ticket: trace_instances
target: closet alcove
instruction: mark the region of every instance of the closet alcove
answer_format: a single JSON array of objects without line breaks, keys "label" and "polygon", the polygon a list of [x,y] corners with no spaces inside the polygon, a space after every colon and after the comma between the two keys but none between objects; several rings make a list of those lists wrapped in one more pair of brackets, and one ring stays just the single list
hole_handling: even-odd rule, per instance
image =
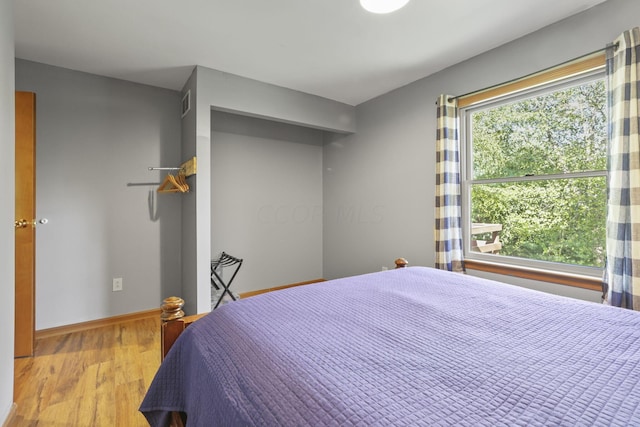
[{"label": "closet alcove", "polygon": [[241,293],[322,278],[322,245],[323,145],[326,131],[270,120],[211,110],[211,252],[213,259],[223,251],[245,259],[242,269],[234,280],[232,292]]}]

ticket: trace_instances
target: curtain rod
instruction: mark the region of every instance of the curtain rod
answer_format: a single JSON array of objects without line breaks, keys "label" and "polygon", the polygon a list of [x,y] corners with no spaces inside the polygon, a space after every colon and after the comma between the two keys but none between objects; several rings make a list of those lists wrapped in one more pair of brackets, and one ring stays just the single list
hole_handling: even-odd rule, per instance
[{"label": "curtain rod", "polygon": [[620,42],[609,44],[605,47],[588,53],[542,70],[504,82],[487,87],[479,90],[475,90],[464,94],[451,97],[446,100],[449,102],[451,102],[457,99],[461,98],[477,93],[485,91],[522,80],[533,76],[553,69],[590,56],[594,55],[598,53],[605,52],[609,51],[610,49],[617,50]]}]

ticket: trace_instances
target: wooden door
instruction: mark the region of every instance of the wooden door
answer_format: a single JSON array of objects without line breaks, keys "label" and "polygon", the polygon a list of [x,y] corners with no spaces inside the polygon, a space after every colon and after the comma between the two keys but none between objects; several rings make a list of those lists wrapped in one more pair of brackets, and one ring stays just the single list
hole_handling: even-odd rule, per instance
[{"label": "wooden door", "polygon": [[16,92],[15,97],[16,140],[15,145],[15,284],[15,342],[14,353],[15,357],[23,357],[32,356],[34,352],[35,318],[35,145],[35,94],[27,92]]}]

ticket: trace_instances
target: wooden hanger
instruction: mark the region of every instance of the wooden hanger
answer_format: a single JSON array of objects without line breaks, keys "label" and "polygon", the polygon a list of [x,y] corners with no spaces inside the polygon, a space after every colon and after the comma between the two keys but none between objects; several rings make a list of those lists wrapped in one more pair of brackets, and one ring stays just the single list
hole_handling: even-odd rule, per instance
[{"label": "wooden hanger", "polygon": [[156,192],[163,193],[185,192],[189,191],[188,184],[186,188],[179,183],[175,176],[171,174],[166,174],[165,178],[158,188]]},{"label": "wooden hanger", "polygon": [[179,185],[183,190],[183,192],[188,192],[190,188],[186,180],[186,176],[183,170],[181,169],[177,176],[175,177],[177,182]]},{"label": "wooden hanger", "polygon": [[182,164],[180,168],[170,167],[149,167],[148,170],[179,170],[178,174],[174,176],[170,173],[167,174],[162,182],[156,190],[161,193],[189,192],[190,188],[186,180],[186,177],[196,174],[197,168],[197,160],[195,156]]}]

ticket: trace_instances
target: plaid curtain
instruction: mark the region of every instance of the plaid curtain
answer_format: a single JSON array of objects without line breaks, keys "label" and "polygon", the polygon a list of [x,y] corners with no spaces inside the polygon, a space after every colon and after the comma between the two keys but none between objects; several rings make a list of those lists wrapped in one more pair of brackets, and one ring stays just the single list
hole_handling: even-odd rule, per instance
[{"label": "plaid curtain", "polygon": [[616,41],[613,48],[608,49],[607,63],[609,122],[607,209],[607,258],[603,284],[603,299],[606,304],[632,309],[640,310],[640,172],[639,101],[638,97],[640,65],[638,59],[640,36],[640,28],[635,28],[623,33]]},{"label": "plaid curtain", "polygon": [[464,269],[462,246],[461,207],[459,129],[457,101],[446,95],[440,95],[437,104],[436,166],[436,211],[435,218],[436,268],[463,273]]}]

